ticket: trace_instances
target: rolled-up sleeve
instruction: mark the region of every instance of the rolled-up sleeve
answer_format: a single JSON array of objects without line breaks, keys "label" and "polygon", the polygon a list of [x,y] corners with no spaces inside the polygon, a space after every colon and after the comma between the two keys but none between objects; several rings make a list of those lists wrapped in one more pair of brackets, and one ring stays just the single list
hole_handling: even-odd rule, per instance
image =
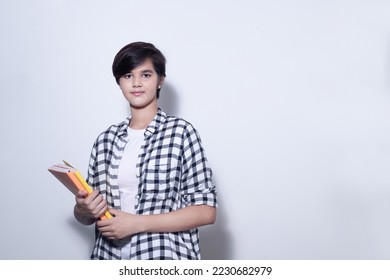
[{"label": "rolled-up sleeve", "polygon": [[201,140],[201,139],[198,133],[191,124],[188,124],[186,132],[183,141],[183,160],[182,184],[181,193],[187,205],[208,205],[213,207],[217,207],[217,191],[212,179],[213,174],[212,170],[209,166]]}]

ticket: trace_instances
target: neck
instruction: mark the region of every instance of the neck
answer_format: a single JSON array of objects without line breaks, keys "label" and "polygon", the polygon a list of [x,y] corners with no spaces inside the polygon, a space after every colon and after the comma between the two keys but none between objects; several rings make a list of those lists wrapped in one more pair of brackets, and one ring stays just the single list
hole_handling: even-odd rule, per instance
[{"label": "neck", "polygon": [[131,121],[129,126],[133,129],[145,129],[150,123],[156,115],[158,110],[157,106],[146,109],[146,108],[139,109],[131,107]]}]

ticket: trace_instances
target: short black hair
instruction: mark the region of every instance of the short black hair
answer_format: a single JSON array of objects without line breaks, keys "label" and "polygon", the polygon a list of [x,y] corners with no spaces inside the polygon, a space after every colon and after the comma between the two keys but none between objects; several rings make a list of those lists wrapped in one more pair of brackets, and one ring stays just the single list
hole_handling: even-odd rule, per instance
[{"label": "short black hair", "polygon": [[[165,57],[160,50],[156,48],[153,44],[144,42],[133,42],[123,47],[116,55],[113,62],[112,68],[113,74],[116,80],[117,84],[119,84],[119,79],[124,75],[130,72],[134,69],[142,64],[148,59],[150,59],[152,63],[157,74],[161,77],[166,77],[165,69],[166,61]],[[160,89],[157,89],[157,99],[159,96]]]}]

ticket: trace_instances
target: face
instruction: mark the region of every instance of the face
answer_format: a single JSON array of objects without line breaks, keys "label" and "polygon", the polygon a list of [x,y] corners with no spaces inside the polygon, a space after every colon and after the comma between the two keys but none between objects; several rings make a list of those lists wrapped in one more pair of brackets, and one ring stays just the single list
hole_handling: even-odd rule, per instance
[{"label": "face", "polygon": [[153,64],[149,58],[142,64],[128,73],[122,76],[119,80],[119,84],[124,96],[129,103],[131,107],[135,109],[152,108],[157,108],[157,99],[156,95],[158,87],[161,87],[163,82],[163,78],[159,77],[154,68]]}]

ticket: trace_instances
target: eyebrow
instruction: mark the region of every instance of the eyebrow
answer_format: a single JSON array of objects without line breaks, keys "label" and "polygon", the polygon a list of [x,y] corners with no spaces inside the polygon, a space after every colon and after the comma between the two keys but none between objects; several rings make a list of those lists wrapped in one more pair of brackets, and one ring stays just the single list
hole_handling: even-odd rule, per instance
[{"label": "eyebrow", "polygon": [[[155,73],[155,71],[151,69],[144,69],[146,70],[142,70],[141,73],[142,74],[146,74],[144,73],[151,74]],[[132,74],[134,70],[132,70],[127,73],[128,74]]]}]

